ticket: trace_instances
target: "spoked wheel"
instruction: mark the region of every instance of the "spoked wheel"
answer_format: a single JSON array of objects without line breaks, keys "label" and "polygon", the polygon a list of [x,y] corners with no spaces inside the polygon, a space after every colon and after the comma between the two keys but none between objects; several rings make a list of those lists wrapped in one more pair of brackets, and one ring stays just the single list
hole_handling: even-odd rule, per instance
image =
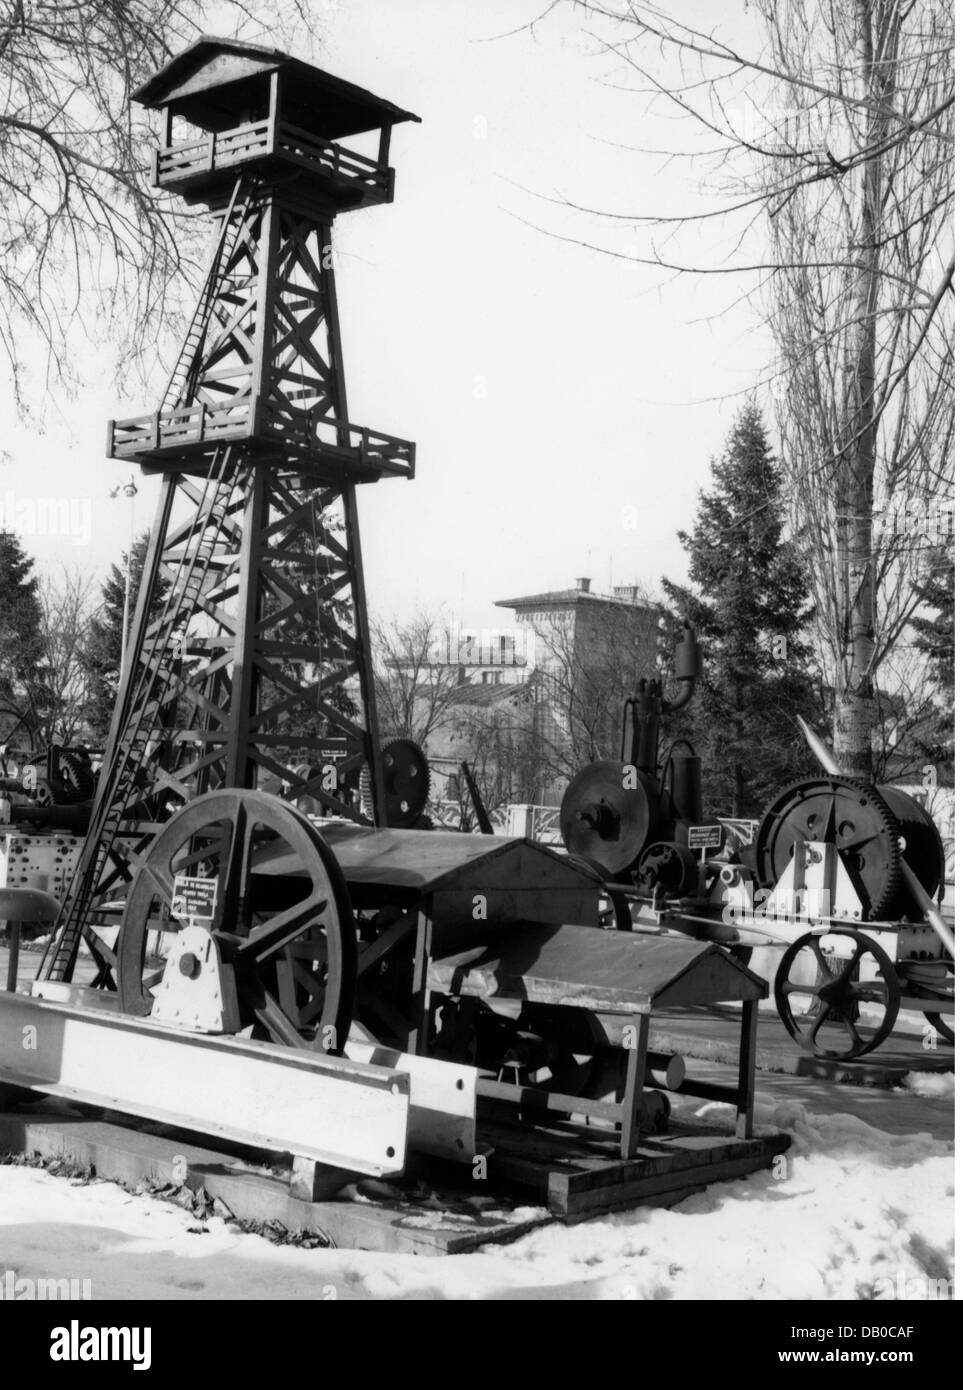
[{"label": "spoked wheel", "polygon": [[[786,950],[775,977],[774,991],[778,1013],[791,1038],[816,1057],[846,1059],[862,1056],[880,1045],[890,1033],[899,1011],[900,985],[891,961],[876,941],[857,931],[835,928],[826,932],[804,934]],[[855,944],[852,956],[845,958],[826,952],[825,943],[834,938],[847,938]],[[875,1005],[883,1010],[881,1019],[860,1015],[860,1005]],[[860,979],[862,967],[867,960],[876,967],[875,979]]]},{"label": "spoked wheel", "polygon": [[[143,1016],[151,1011],[154,989],[164,973],[163,962],[148,955],[148,933],[163,925],[173,933],[167,940],[176,950],[177,917],[162,921],[171,910],[177,875],[217,880],[214,918],[208,925],[223,961],[233,973],[243,1028],[252,1027],[252,1035],[284,1044],[337,1053],[343,1048],[351,1021],[356,973],[356,940],[351,902],[341,871],[329,847],[305,816],[276,797],[247,789],[210,792],[187,804],[164,826],[132,880],[116,947],[116,971],[122,1011]],[[259,858],[284,866],[284,873],[256,873]]]},{"label": "spoked wheel", "polygon": [[955,1032],[953,1027],[947,1020],[947,1016],[939,1013],[925,1013],[924,1017],[929,1024],[947,1041],[952,1044],[955,1044]]},{"label": "spoked wheel", "polygon": [[[955,987],[955,962],[945,959],[906,960],[900,961],[900,970],[911,996],[928,995],[943,1000],[953,1000]],[[943,1039],[951,1044],[955,1044],[955,1034],[953,1024],[953,1013],[924,1012],[924,1019]]]}]

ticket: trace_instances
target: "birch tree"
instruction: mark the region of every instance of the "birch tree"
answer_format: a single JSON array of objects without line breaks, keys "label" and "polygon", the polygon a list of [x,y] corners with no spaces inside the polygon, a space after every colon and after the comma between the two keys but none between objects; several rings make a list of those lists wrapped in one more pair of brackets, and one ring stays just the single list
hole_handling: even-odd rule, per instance
[{"label": "birch tree", "polygon": [[[590,23],[610,83],[635,90],[651,114],[671,117],[680,133],[677,148],[658,151],[659,160],[683,158],[699,177],[698,207],[680,215],[656,204],[585,209],[569,197],[555,200],[649,242],[645,249],[615,249],[591,233],[570,239],[674,275],[726,276],[739,285],[771,332],[773,368],[767,377],[779,430],[791,527],[811,561],[816,633],[823,671],[834,693],[833,746],[846,771],[869,777],[879,739],[877,690],[892,656],[921,602],[916,583],[934,547],[945,547],[953,458],[952,388],[953,12],[951,0],[748,0],[741,15],[720,8],[708,31],[704,8],[683,1],[668,11],[641,0],[609,5],[589,2],[573,5]],[[558,0],[545,13],[569,8]]]}]

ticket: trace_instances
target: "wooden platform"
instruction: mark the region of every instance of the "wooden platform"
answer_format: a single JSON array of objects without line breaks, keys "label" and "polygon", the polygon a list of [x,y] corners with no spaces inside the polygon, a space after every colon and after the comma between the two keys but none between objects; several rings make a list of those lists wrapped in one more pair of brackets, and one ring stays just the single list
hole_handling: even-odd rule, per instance
[{"label": "wooden platform", "polygon": [[22,1153],[48,1159],[65,1159],[103,1178],[133,1189],[147,1184],[183,1186],[220,1200],[233,1216],[245,1222],[278,1223],[290,1231],[320,1234],[333,1247],[393,1253],[436,1255],[462,1253],[488,1243],[509,1241],[552,1219],[546,1209],[532,1215],[529,1201],[524,1220],[513,1219],[511,1202],[491,1203],[477,1186],[473,1192],[402,1180],[389,1184],[339,1170],[328,1170],[330,1191],[325,1200],[306,1201],[291,1195],[291,1169],[275,1163],[277,1156],[253,1151],[210,1149],[201,1141],[163,1126],[134,1125],[121,1116],[104,1112],[104,1118],[49,1101],[0,1114],[0,1154]]},{"label": "wooden platform", "polygon": [[790,1144],[785,1134],[739,1141],[717,1127],[688,1125],[663,1138],[643,1140],[637,1159],[621,1162],[616,1139],[609,1130],[590,1135],[563,1125],[537,1130],[490,1124],[485,1127],[486,1173],[478,1181],[440,1160],[424,1160],[403,1180],[372,1181],[332,1168],[323,1176],[328,1189],[321,1200],[305,1201],[292,1194],[290,1170],[275,1155],[226,1146],[215,1151],[185,1134],[160,1125],[135,1125],[119,1115],[49,1101],[0,1114],[0,1154],[21,1153],[65,1160],[132,1189],[149,1183],[203,1190],[243,1222],[277,1222],[289,1230],[316,1233],[338,1248],[429,1255],[464,1253],[489,1243],[504,1243],[554,1220],[577,1221],[633,1205],[672,1205],[715,1181],[729,1180],[766,1167]]},{"label": "wooden platform", "polygon": [[623,1207],[645,1204],[673,1204],[717,1181],[729,1181],[770,1166],[774,1157],[789,1147],[790,1137],[782,1133],[741,1140],[719,1126],[695,1124],[673,1125],[669,1134],[641,1140],[636,1158],[624,1161],[619,1158],[617,1141],[609,1132],[599,1131],[597,1138],[586,1138],[583,1130],[563,1125],[528,1132],[509,1127],[489,1124],[482,1127],[479,1135],[493,1147],[488,1163],[490,1176],[503,1190],[528,1191],[531,1199],[547,1206],[553,1214],[569,1219],[589,1218]]}]

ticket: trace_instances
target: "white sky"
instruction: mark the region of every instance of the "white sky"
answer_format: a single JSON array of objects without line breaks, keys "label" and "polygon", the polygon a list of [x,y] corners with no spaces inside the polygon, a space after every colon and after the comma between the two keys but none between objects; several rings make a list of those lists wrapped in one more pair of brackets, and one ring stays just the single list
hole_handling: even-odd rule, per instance
[{"label": "white sky", "polygon": [[[408,617],[420,606],[477,627],[504,627],[508,615],[490,605],[497,599],[571,584],[577,574],[592,575],[595,587],[685,577],[685,558],[675,532],[690,525],[711,455],[720,450],[738,404],[734,395],[755,381],[765,363],[767,341],[741,306],[718,322],[712,316],[739,296],[729,278],[678,279],[551,239],[522,220],[645,254],[650,238],[631,226],[592,222],[533,198],[533,192],[620,211],[674,211],[691,207],[698,190],[692,168],[612,147],[612,143],[662,148],[692,143],[678,123],[654,122],[640,96],[615,88],[629,76],[585,34],[585,20],[569,8],[532,34],[495,39],[539,13],[537,0],[315,0],[326,37],[316,62],[422,116],[423,124],[396,127],[392,150],[397,176],[396,204],[343,216],[338,225],[339,287],[351,419],[418,442],[416,481],[386,481],[362,492],[363,549],[370,607],[375,614]],[[128,542],[130,504],[107,496],[132,470],[103,456],[106,419],[155,408],[164,385],[160,370],[152,396],[110,380],[106,361],[90,361],[88,389],[71,399],[58,389],[48,393],[43,425],[17,423],[6,391],[0,411],[5,464],[0,465],[0,509],[53,497],[74,501],[74,535],[23,535],[42,569],[65,563],[103,570]],[[688,0],[685,11],[741,39],[752,22],[742,0]],[[156,484],[138,479],[137,529],[151,522]],[[721,253],[708,230],[701,251],[710,263]]]}]

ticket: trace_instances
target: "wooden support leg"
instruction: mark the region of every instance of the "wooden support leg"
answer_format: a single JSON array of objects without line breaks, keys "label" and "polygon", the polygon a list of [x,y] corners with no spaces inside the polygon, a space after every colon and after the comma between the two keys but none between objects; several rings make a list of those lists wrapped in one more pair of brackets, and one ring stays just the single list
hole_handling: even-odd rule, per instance
[{"label": "wooden support leg", "polygon": [[758,1004],[758,1000],[746,1000],[743,1004],[740,1036],[736,1136],[746,1140],[752,1137]]},{"label": "wooden support leg", "polygon": [[8,992],[15,992],[17,987],[21,930],[21,922],[12,920],[8,924],[9,935],[8,940],[8,948],[9,952],[6,988]]},{"label": "wooden support leg", "polygon": [[311,1159],[295,1155],[292,1159],[292,1169],[290,1185],[291,1196],[295,1199],[310,1202],[329,1200],[350,1181],[357,1176],[345,1170],[317,1162]]},{"label": "wooden support leg", "polygon": [[628,1019],[627,1026],[631,1028],[635,1046],[628,1048],[625,1085],[620,1126],[620,1155],[623,1160],[629,1160],[635,1153],[638,1146],[640,1126],[640,1107],[644,1086],[648,1045],[649,1015],[637,1014]]},{"label": "wooden support leg", "polygon": [[432,946],[432,918],[427,911],[420,909],[418,913],[414,958],[411,1005],[409,1025],[408,1051],[417,1055],[424,1055],[427,1047],[430,997],[428,990],[428,975]]}]

